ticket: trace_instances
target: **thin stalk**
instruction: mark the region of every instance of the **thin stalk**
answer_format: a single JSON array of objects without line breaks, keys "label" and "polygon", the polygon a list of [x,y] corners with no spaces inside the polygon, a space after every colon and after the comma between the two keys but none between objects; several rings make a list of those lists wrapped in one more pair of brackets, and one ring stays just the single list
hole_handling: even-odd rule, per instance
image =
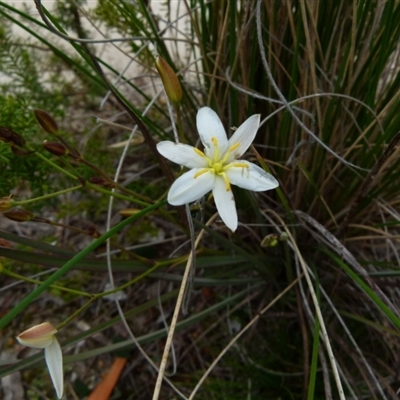
[{"label": "thin stalk", "polygon": [[46,195],[26,200],[17,201],[13,202],[13,205],[18,206],[24,205],[32,203],[39,201],[45,200],[67,193],[77,190],[83,187],[82,185],[78,185],[67,189],[63,189],[63,190]]},{"label": "thin stalk", "polygon": [[[181,307],[183,303],[186,286],[189,276],[192,265],[192,260],[194,256],[194,251],[199,244],[206,230],[202,229],[196,239],[194,249],[190,252],[189,257],[187,262],[182,280],[181,286],[179,291],[170,327],[164,349],[153,394],[153,400],[158,400],[160,393],[161,387],[164,377],[166,367],[173,338],[177,324],[179,314]],[[207,221],[206,226],[209,226],[217,217],[219,213],[216,213]]]},{"label": "thin stalk", "polygon": [[[31,283],[37,285],[41,285],[43,282],[39,280],[32,278],[27,277],[11,271],[5,268],[0,266],[0,273],[13,278],[17,280],[26,282]],[[59,290],[68,293],[73,294],[78,296],[91,297],[92,295],[88,293],[68,288],[63,286],[55,285],[50,285],[50,288]]]}]

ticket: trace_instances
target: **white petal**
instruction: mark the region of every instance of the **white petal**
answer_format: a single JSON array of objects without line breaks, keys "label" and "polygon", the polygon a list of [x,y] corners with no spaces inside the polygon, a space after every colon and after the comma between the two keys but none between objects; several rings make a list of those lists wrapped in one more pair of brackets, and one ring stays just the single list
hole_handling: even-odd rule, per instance
[{"label": "white petal", "polygon": [[227,170],[226,174],[231,184],[235,185],[244,189],[255,191],[263,191],[273,189],[279,186],[278,181],[270,174],[266,172],[261,168],[254,164],[243,160],[238,160],[233,163],[247,164],[250,168],[236,167],[232,167]]},{"label": "white petal", "polygon": [[224,179],[221,177],[217,176],[215,182],[213,193],[216,206],[219,214],[226,226],[234,232],[236,230],[238,223],[237,213],[236,210],[234,197],[232,191],[230,190],[227,191]]},{"label": "white petal", "polygon": [[190,203],[199,199],[212,189],[214,185],[215,179],[214,173],[208,171],[200,175],[194,179],[194,175],[202,170],[202,168],[195,168],[181,175],[172,185],[168,194],[168,202],[172,205],[181,205]]},{"label": "white petal", "polygon": [[61,348],[55,336],[51,345],[45,348],[45,358],[48,369],[54,386],[56,390],[57,396],[61,400],[63,393],[63,366],[62,353]]},{"label": "white petal", "polygon": [[239,143],[238,148],[233,151],[227,162],[231,162],[232,160],[242,156],[252,143],[256,135],[260,122],[260,116],[261,115],[257,114],[250,117],[244,122],[242,123],[229,140],[228,146],[229,148],[235,144]]},{"label": "white petal", "polygon": [[180,165],[184,166],[188,168],[205,167],[207,166],[207,162],[204,157],[201,156],[195,152],[194,147],[184,144],[176,143],[169,141],[164,141],[157,144],[157,149],[160,154],[171,161]]},{"label": "white petal", "polygon": [[211,138],[215,137],[217,139],[218,143],[219,150],[221,155],[227,150],[228,146],[228,142],[225,130],[219,117],[210,107],[204,107],[200,108],[197,114],[197,128],[202,142],[205,148],[205,153],[209,158],[214,158],[215,150],[215,145],[211,142]]}]

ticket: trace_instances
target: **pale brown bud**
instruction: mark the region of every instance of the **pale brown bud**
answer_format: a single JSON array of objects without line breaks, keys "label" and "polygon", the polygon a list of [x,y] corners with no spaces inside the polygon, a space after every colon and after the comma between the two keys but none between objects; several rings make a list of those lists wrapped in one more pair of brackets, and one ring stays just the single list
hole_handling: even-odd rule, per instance
[{"label": "pale brown bud", "polygon": [[29,211],[25,210],[11,210],[3,213],[4,216],[9,219],[18,222],[24,222],[33,220],[35,217],[35,215]]},{"label": "pale brown bud", "polygon": [[23,332],[17,336],[17,340],[22,344],[29,347],[36,348],[43,348],[47,347],[52,344],[54,335],[58,331],[55,327],[48,322],[44,322],[44,323],[34,326]]},{"label": "pale brown bud", "polygon": [[169,99],[172,103],[176,105],[180,103],[183,95],[182,88],[179,80],[176,74],[173,70],[165,60],[159,56],[157,56],[156,61],[156,67],[159,74],[162,80],[163,85],[166,93]]},{"label": "pale brown bud", "polygon": [[23,332],[16,337],[19,343],[25,346],[37,349],[45,349],[44,353],[45,359],[50,375],[52,381],[57,393],[57,398],[62,399],[64,387],[63,370],[63,357],[61,348],[55,336],[57,330],[53,325],[48,322],[46,322],[34,326]]},{"label": "pale brown bud", "polygon": [[138,209],[135,209],[132,208],[128,209],[123,209],[119,211],[119,214],[124,217],[129,217],[136,214],[142,210]]},{"label": "pale brown bud", "polygon": [[36,118],[38,122],[45,131],[51,134],[57,134],[58,130],[58,127],[55,121],[46,111],[38,109],[34,109],[34,113]]},{"label": "pale brown bud", "polygon": [[54,142],[45,140],[42,144],[43,147],[49,152],[57,156],[64,156],[68,154],[69,152],[67,148],[62,144],[58,142]]}]

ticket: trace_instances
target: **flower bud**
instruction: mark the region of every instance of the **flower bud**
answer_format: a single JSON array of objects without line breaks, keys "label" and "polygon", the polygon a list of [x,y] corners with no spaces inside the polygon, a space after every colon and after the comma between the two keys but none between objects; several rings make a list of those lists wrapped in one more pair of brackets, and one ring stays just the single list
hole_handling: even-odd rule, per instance
[{"label": "flower bud", "polygon": [[129,217],[136,214],[142,210],[138,209],[128,208],[130,209],[123,209],[119,211],[119,215],[123,216],[124,217]]},{"label": "flower bud", "polygon": [[9,196],[0,198],[0,212],[4,212],[10,210],[13,206],[12,195]]},{"label": "flower bud", "polygon": [[165,60],[159,56],[157,56],[156,61],[156,67],[159,74],[162,80],[163,85],[166,93],[169,99],[172,103],[176,105],[180,103],[183,95],[182,88],[178,78],[176,74],[173,70]]},{"label": "flower bud", "polygon": [[261,247],[274,247],[278,245],[279,240],[279,236],[276,234],[270,234],[266,236],[265,236],[261,242]]},{"label": "flower bud", "polygon": [[49,141],[45,140],[42,144],[43,148],[52,154],[56,155],[57,156],[64,156],[68,154],[69,153],[67,148],[62,144],[58,142]]},{"label": "flower bud", "polygon": [[24,222],[33,220],[35,217],[35,215],[29,211],[25,210],[11,210],[3,213],[4,216],[9,219],[18,222]]},{"label": "flower bud", "polygon": [[25,346],[38,349],[44,349],[45,359],[49,373],[57,393],[58,399],[62,399],[64,387],[63,376],[63,360],[61,348],[55,336],[58,331],[53,325],[48,322],[46,322],[34,326],[23,332],[16,337],[19,343]]},{"label": "flower bud", "polygon": [[57,329],[53,327],[53,325],[48,322],[44,322],[44,323],[34,326],[26,330],[17,336],[17,339],[19,343],[32,348],[44,348],[48,346],[52,343],[53,339],[55,333],[57,333]]},{"label": "flower bud", "polygon": [[288,238],[288,236],[286,232],[284,232],[280,234],[270,234],[264,237],[260,245],[263,247],[273,247],[277,246],[280,241],[286,241]]},{"label": "flower bud", "polygon": [[51,134],[57,134],[58,130],[58,127],[55,121],[46,111],[38,109],[34,109],[34,113],[36,118],[38,122],[45,131]]},{"label": "flower bud", "polygon": [[24,138],[9,128],[0,126],[0,140],[7,143],[11,143],[14,145],[23,147],[24,146],[26,142]]}]

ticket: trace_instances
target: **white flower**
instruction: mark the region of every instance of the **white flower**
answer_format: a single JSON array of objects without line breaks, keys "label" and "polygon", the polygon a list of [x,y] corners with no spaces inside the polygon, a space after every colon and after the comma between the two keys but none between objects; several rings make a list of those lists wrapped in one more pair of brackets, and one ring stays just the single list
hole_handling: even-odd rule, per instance
[{"label": "white flower", "polygon": [[44,349],[45,351],[45,359],[52,381],[57,393],[58,398],[61,399],[63,394],[63,364],[61,348],[55,336],[54,336],[57,331],[48,321],[32,327],[18,335],[17,340],[23,345],[33,348]]},{"label": "white flower", "polygon": [[248,118],[235,132],[232,137],[228,140],[223,126],[217,114],[211,109],[203,106],[197,113],[197,128],[204,147],[204,152],[189,145],[165,141],[158,143],[157,149],[165,158],[191,169],[176,180],[171,187],[168,194],[168,202],[172,205],[183,205],[197,200],[211,190],[220,216],[223,221],[232,231],[236,230],[238,221],[234,198],[231,189],[231,184],[251,191],[263,191],[276,188],[279,184],[275,178],[256,165],[247,161],[238,159],[246,151],[253,141],[257,132],[260,121],[260,115],[254,115]]}]

